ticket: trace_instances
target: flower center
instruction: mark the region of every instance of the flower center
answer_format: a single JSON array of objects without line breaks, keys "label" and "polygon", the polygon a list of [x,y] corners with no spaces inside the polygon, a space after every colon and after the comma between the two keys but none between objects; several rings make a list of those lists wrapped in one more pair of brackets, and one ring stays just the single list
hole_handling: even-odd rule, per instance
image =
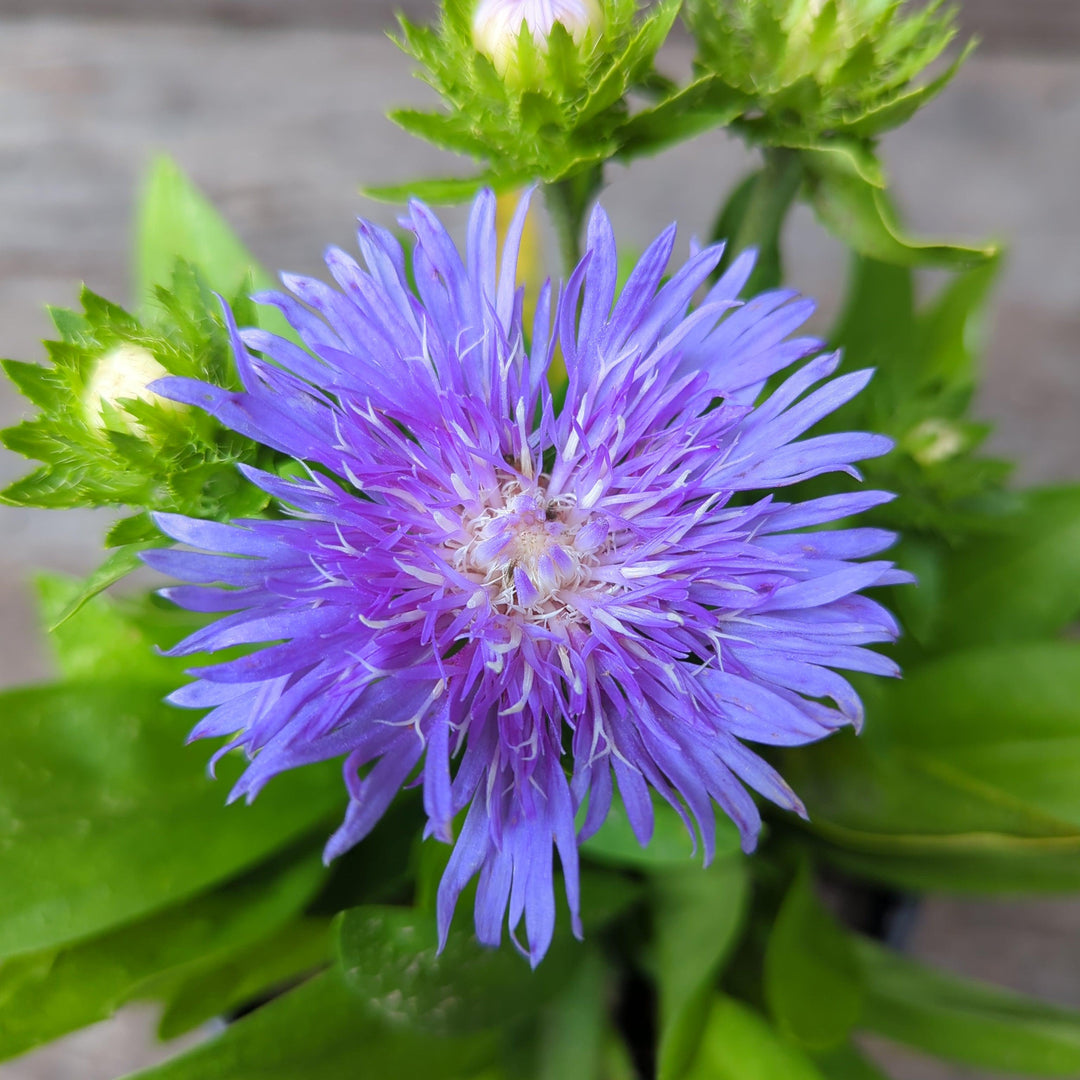
[{"label": "flower center", "polygon": [[563,608],[558,595],[587,581],[592,557],[603,545],[608,535],[607,524],[577,509],[572,496],[549,498],[541,486],[524,488],[517,480],[503,484],[501,505],[490,507],[465,524],[472,539],[459,550],[457,563],[473,577],[482,580],[497,607],[546,615]]}]

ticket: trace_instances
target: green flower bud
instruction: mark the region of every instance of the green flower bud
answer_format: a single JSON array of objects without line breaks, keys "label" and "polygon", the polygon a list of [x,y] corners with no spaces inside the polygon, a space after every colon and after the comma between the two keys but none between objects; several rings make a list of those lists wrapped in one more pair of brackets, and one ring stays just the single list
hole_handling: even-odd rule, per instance
[{"label": "green flower bud", "polygon": [[955,457],[966,449],[968,441],[962,429],[956,424],[941,418],[930,418],[923,421],[907,433],[903,441],[903,448],[921,465],[926,467],[942,463]]},{"label": "green flower bud", "polygon": [[688,0],[687,20],[698,43],[697,70],[755,101],[742,128],[752,140],[774,145],[805,145],[807,138],[841,134],[870,138],[902,122],[941,89],[948,75],[920,86],[916,81],[939,58],[955,34],[954,13],[935,0],[921,7],[898,0]]}]

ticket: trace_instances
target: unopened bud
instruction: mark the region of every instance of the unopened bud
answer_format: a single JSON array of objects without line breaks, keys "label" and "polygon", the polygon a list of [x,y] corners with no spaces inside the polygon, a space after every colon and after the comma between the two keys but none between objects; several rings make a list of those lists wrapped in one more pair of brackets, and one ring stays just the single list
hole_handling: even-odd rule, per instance
[{"label": "unopened bud", "polygon": [[132,433],[143,434],[142,425],[123,408],[123,401],[134,399],[155,403],[177,412],[183,407],[154,393],[148,388],[151,383],[170,374],[146,348],[125,344],[114,348],[102,356],[98,362],[88,383],[84,400],[86,421],[92,429],[104,429],[109,426],[105,410],[106,405],[124,415],[124,427]]},{"label": "unopened bud", "polygon": [[949,460],[966,449],[967,440],[963,431],[956,425],[945,419],[932,418],[923,421],[908,433],[903,441],[904,446],[915,460],[923,466],[930,466]]},{"label": "unopened bud", "polygon": [[479,0],[473,19],[473,39],[477,49],[489,57],[500,74],[505,74],[514,60],[523,26],[528,28],[538,48],[543,50],[556,23],[561,24],[579,44],[589,33],[599,33],[603,26],[603,13],[597,0]]}]

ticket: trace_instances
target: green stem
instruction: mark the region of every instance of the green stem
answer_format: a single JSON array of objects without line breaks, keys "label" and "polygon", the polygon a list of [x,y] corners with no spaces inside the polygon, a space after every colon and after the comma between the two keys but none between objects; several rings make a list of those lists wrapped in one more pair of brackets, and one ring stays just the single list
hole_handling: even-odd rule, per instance
[{"label": "green stem", "polygon": [[720,272],[727,268],[738,255],[749,247],[758,248],[758,261],[747,289],[748,294],[775,287],[781,282],[780,238],[784,223],[802,184],[803,170],[798,151],[782,148],[765,148],[763,168],[741,186],[725,205],[718,217],[713,232],[713,241],[728,240],[728,245]]},{"label": "green stem", "polygon": [[547,184],[544,190],[547,207],[557,233],[565,273],[568,277],[582,259],[582,240],[586,217],[590,204],[603,183],[603,171],[600,165],[562,180]]}]

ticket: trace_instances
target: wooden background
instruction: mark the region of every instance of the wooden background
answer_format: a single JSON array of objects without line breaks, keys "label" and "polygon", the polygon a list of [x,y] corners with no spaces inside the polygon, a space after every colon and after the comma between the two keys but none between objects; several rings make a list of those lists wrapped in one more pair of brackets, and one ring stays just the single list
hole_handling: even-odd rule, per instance
[{"label": "wooden background", "polygon": [[[431,9],[429,0],[206,0],[2,0],[0,14],[113,17],[161,20],[198,20],[249,27],[302,25],[344,27],[369,31],[385,26],[395,10],[421,16]],[[1080,44],[1080,4],[1074,0],[964,0],[963,19],[966,28],[981,35],[989,48],[998,51],[1071,51]]]},{"label": "wooden background", "polygon": [[[35,360],[47,326],[42,303],[72,304],[79,280],[122,302],[127,296],[130,209],[141,170],[154,151],[172,152],[218,204],[266,266],[318,273],[320,252],[330,242],[348,244],[357,212],[388,221],[393,210],[368,204],[356,194],[356,183],[403,180],[467,167],[402,135],[382,119],[387,106],[427,101],[426,91],[382,34],[390,4],[369,0],[0,0],[0,354]],[[1010,255],[996,303],[978,412],[997,425],[992,447],[1020,458],[1020,480],[1054,480],[1080,473],[1080,0],[965,0],[964,23],[984,34],[986,46],[947,93],[882,148],[902,204],[915,227],[975,238],[994,235],[1008,242]],[[911,947],[937,964],[1080,1007],[1080,904],[1070,901],[972,903],[941,899],[925,904]],[[0,508],[0,685],[38,678],[49,670],[25,583],[35,565],[85,574],[98,558],[103,519],[92,513],[33,513]],[[672,217],[681,220],[684,239],[707,228],[720,195],[751,163],[741,145],[715,134],[628,171],[615,169],[604,197],[624,244],[639,248]],[[108,1080],[149,1059],[149,1018],[137,1011],[0,1069],[2,1080]],[[787,235],[790,280],[822,302],[821,327],[835,311],[843,281],[844,253],[800,211]],[[977,1075],[889,1050],[890,1069],[897,1080],[959,1080]],[[0,424],[22,415],[22,401],[0,386]],[[688,67],[688,49],[676,43],[663,58],[672,73]],[[24,463],[3,453],[0,483],[21,474]],[[409,0],[414,14],[430,9],[428,0]]]}]

